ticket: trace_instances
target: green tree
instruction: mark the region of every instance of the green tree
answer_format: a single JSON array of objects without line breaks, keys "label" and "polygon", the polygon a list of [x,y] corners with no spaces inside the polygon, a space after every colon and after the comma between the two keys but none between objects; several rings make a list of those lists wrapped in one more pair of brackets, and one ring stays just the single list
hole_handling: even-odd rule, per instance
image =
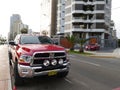
[{"label": "green tree", "polygon": [[79,51],[80,52],[84,52],[84,44],[90,39],[78,38],[77,38],[76,42],[79,43],[80,46]]},{"label": "green tree", "polygon": [[1,36],[0,37],[0,44],[3,44],[7,41],[6,38],[5,38]]},{"label": "green tree", "polygon": [[69,42],[70,42],[71,46],[70,50],[74,50],[74,46],[76,42],[76,37],[73,35],[69,36],[71,35],[67,35],[66,38]]},{"label": "green tree", "polygon": [[27,28],[23,28],[22,30],[21,28],[21,33],[23,34],[27,34],[28,33],[28,29]]}]

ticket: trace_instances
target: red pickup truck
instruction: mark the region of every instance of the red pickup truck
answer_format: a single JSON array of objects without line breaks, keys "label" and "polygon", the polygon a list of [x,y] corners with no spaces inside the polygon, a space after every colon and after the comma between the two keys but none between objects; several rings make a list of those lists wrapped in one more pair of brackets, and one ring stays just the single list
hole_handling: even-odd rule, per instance
[{"label": "red pickup truck", "polygon": [[12,65],[14,69],[14,73],[15,85],[20,85],[22,84],[24,79],[27,78],[31,78],[36,76],[40,76],[44,75],[51,76],[55,75],[59,77],[64,77],[68,74],[70,66],[69,58],[68,58],[66,50],[62,47],[54,44],[51,38],[50,38],[46,36],[35,35],[25,34],[20,34],[18,35],[17,35],[14,41],[10,41],[9,44],[9,51],[8,49],[9,59],[10,65]]}]

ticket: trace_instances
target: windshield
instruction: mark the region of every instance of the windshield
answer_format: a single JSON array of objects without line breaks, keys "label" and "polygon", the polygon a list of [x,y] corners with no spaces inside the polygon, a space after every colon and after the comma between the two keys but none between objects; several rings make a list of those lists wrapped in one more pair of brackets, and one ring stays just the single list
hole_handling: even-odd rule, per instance
[{"label": "windshield", "polygon": [[21,39],[20,43],[23,44],[52,44],[53,42],[49,37],[45,36],[22,36]]}]

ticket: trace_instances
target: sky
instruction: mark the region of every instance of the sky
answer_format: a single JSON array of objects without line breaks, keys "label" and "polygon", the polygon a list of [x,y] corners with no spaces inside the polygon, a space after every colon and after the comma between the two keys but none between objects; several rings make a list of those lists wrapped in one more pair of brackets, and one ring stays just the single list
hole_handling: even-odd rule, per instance
[{"label": "sky", "polygon": [[29,28],[33,30],[34,31],[39,31],[40,29],[40,4],[41,0],[0,0],[0,36],[2,33],[2,36],[7,36],[10,29],[10,17],[14,14],[19,14],[21,17],[22,22],[25,24],[29,25]]},{"label": "sky", "polygon": [[114,20],[115,26],[115,28],[117,32],[117,36],[120,40],[120,3],[119,2],[120,0],[112,0],[112,12],[111,19]]},{"label": "sky", "polygon": [[[41,21],[45,21],[40,17],[41,12],[40,14],[40,2],[43,0],[0,0],[0,35],[1,35],[5,37],[7,37],[8,33],[10,29],[10,16],[12,16],[12,14],[19,14],[21,17],[22,22],[25,24],[29,25],[29,28],[33,30],[34,31],[40,31],[41,23]],[[112,0],[112,21],[113,19],[115,23],[115,27],[117,31],[117,37],[120,38],[120,15],[119,17],[120,13],[120,5],[119,0]]]}]

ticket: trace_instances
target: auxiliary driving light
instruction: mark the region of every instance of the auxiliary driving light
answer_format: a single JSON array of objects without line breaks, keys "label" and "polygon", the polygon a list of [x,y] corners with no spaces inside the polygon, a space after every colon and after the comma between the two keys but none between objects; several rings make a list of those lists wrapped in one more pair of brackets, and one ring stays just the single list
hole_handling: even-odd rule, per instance
[{"label": "auxiliary driving light", "polygon": [[57,64],[57,60],[55,59],[54,58],[51,62],[51,63],[53,66]]},{"label": "auxiliary driving light", "polygon": [[63,59],[59,59],[58,63],[61,65],[63,64]]},{"label": "auxiliary driving light", "polygon": [[50,64],[49,60],[44,60],[43,65],[45,66],[49,66]]}]

